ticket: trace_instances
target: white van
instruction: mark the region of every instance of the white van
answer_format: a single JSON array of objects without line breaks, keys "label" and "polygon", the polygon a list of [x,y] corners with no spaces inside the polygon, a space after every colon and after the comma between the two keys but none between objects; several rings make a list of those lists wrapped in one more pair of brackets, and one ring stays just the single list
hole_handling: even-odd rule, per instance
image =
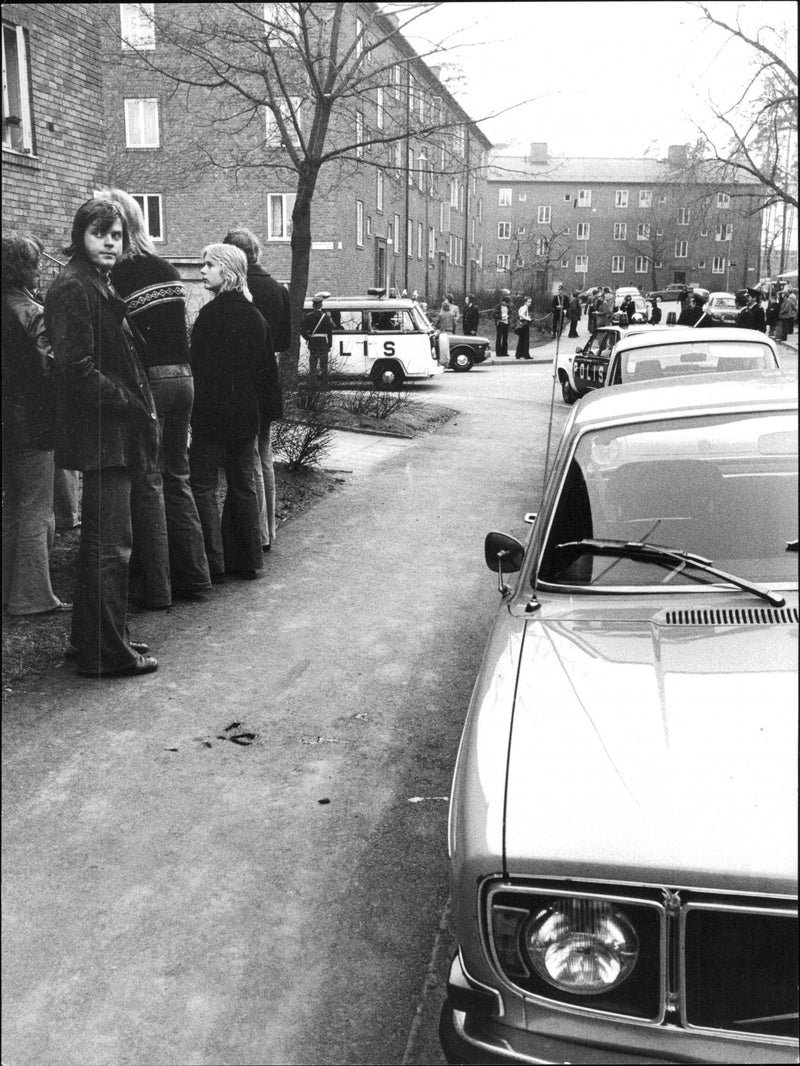
[{"label": "white van", "polygon": [[[448,334],[437,334],[419,305],[411,299],[378,295],[348,297],[330,296],[323,298],[323,307],[333,322],[333,342],[329,360],[329,376],[350,376],[369,379],[376,384],[395,385],[407,380],[425,380],[443,373],[450,360]],[[308,372],[308,349],[305,340],[301,338],[299,370]],[[306,311],[313,307],[310,297],[305,304]]]}]

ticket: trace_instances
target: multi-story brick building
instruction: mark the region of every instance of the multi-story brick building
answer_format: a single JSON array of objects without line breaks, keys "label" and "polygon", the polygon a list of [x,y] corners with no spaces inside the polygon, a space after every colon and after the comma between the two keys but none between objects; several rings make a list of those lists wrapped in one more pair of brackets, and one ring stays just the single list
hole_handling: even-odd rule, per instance
[{"label": "multi-story brick building", "polygon": [[93,4],[19,4],[3,4],[2,22],[3,42],[3,231],[31,233],[43,240],[47,254],[63,261],[62,249],[68,238],[75,209],[92,194],[105,159],[98,35]]},{"label": "multi-story brick building", "polygon": [[667,160],[608,158],[568,158],[548,156],[547,144],[533,143],[527,158],[494,156],[490,161],[484,287],[531,291],[543,299],[557,283],[571,290],[604,284],[611,287],[634,286],[645,292],[677,281],[725,291],[755,284],[759,276],[759,249],[761,224],[759,184],[722,182],[719,168],[708,162],[693,162],[685,146],[670,147]]},{"label": "multi-story brick building", "polygon": [[[341,6],[341,32],[350,42],[369,31],[382,42],[372,62],[377,70],[328,134],[329,144],[376,140],[323,167],[312,205],[309,289],[356,293],[378,284],[417,292],[433,301],[449,290],[460,294],[476,285],[482,259],[484,182],[490,144],[441,83],[436,69],[427,66],[378,5],[353,3]],[[103,91],[109,163],[106,180],[128,190],[140,200],[161,253],[178,264],[187,279],[195,274],[203,245],[221,238],[232,224],[245,224],[262,238],[264,264],[278,279],[289,280],[291,261],[291,222],[298,177],[269,108],[252,108],[249,121],[218,121],[224,110],[237,111],[235,98],[223,89],[190,90],[167,75],[189,75],[191,60],[174,45],[178,35],[161,31],[177,17],[184,29],[199,12],[200,19],[237,17],[237,5],[149,4],[101,4]],[[275,8],[292,19],[291,5],[248,5],[246,34],[266,33],[258,18],[275,17]],[[308,133],[307,103],[289,98],[298,119],[298,138]],[[249,39],[250,56],[261,54]],[[231,166],[207,165],[210,158]],[[322,3],[313,12],[321,18]]]}]

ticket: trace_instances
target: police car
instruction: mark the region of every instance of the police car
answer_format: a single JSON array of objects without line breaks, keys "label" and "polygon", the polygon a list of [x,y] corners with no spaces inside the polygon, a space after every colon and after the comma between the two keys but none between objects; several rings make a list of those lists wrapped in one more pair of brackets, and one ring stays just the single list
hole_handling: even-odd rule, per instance
[{"label": "police car", "polygon": [[[333,330],[328,372],[330,376],[365,378],[377,385],[390,386],[413,380],[425,380],[441,374],[450,362],[449,337],[445,334],[435,333],[420,306],[411,299],[383,295],[383,290],[370,290],[366,296],[335,296],[322,294],[322,308],[331,319]],[[303,338],[300,348],[300,371],[308,371],[308,346]],[[312,308],[312,301],[310,297],[305,304],[306,311]]]}]

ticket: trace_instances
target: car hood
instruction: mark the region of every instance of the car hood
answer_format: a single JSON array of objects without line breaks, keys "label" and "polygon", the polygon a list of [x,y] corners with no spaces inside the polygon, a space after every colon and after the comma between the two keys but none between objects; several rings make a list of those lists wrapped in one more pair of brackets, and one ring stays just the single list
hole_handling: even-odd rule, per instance
[{"label": "car hood", "polygon": [[508,761],[504,844],[508,873],[592,877],[741,889],[747,884],[779,891],[796,882],[797,625],[666,625],[664,612],[655,618],[623,622],[574,619],[528,622],[522,646]]}]

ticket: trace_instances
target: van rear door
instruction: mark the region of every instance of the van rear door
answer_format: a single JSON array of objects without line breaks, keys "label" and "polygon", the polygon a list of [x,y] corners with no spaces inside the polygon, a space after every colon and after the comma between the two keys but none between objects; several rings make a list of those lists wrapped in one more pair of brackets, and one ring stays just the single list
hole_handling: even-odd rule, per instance
[{"label": "van rear door", "polygon": [[360,310],[345,310],[333,309],[328,311],[333,324],[331,360],[331,372],[362,377],[367,371],[367,336],[364,329],[364,313]]}]

